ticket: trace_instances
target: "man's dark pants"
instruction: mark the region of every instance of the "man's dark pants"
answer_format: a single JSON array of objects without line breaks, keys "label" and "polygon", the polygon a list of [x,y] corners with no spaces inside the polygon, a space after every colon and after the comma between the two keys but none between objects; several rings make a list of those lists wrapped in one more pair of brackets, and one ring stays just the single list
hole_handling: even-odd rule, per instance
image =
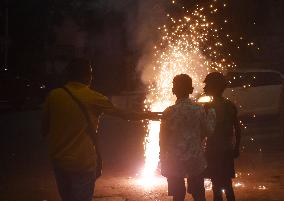
[{"label": "man's dark pants", "polygon": [[[187,192],[193,196],[194,201],[206,201],[205,194],[204,182],[204,178],[201,176],[192,176],[194,177],[187,178],[187,184],[188,184],[187,188]],[[184,178],[167,178],[168,184],[168,195],[180,198],[180,200],[184,200],[186,192],[186,190]]]},{"label": "man's dark pants", "polygon": [[219,179],[213,178],[215,179],[211,179],[212,183],[213,193],[213,201],[223,201],[222,194],[222,189],[226,190],[225,191],[227,201],[235,201],[235,196],[232,185],[232,179],[230,178],[225,178]]},{"label": "man's dark pants", "polygon": [[62,170],[64,169],[58,167],[54,167],[54,171],[57,184],[60,196],[61,196],[62,201],[92,201],[94,192],[95,184],[96,179],[95,172],[78,172],[70,171]]}]

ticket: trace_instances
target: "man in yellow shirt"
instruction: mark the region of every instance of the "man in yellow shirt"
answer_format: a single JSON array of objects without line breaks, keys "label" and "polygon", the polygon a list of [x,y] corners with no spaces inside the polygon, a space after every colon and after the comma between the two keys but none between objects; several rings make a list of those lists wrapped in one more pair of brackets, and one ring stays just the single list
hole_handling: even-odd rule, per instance
[{"label": "man in yellow shirt", "polygon": [[[55,176],[60,195],[63,201],[92,201],[96,177],[96,165],[97,154],[94,146],[92,137],[88,132],[88,122],[82,110],[66,90],[62,88],[57,88],[50,92],[46,100],[43,113],[43,131],[46,136],[48,145],[49,153],[54,168]],[[83,59],[74,59],[67,67],[67,72],[68,82],[64,87],[80,101],[88,113],[89,119],[93,127],[97,129],[99,116],[104,113],[127,119],[139,119],[151,117],[151,114],[143,114],[123,112],[115,108],[108,98],[97,92],[89,88],[92,76],[92,70],[88,61]]]}]

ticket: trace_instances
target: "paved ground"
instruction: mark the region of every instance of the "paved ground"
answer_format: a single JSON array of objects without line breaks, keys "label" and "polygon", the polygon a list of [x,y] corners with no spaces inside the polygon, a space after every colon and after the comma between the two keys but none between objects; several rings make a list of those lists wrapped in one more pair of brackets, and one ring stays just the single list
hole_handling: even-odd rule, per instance
[{"label": "paved ground", "polygon": [[[40,111],[29,111],[27,112],[9,112],[0,115],[1,140],[0,145],[0,201],[60,201],[51,168],[46,151],[45,141],[40,135]],[[123,200],[134,201],[159,200],[170,200],[166,191],[166,183],[163,177],[157,177],[155,181],[151,181],[152,186],[144,185],[137,174],[143,165],[143,124],[139,122],[131,123],[113,119],[108,119],[103,123],[101,131],[103,137],[101,143],[103,150],[105,165],[104,175],[98,181],[96,185],[96,194],[95,201],[117,201]],[[237,200],[242,201],[284,201],[284,156],[283,139],[280,135],[277,128],[271,123],[266,121],[264,122],[259,122],[249,125],[243,140],[243,151],[241,157],[236,163],[238,176],[234,181]],[[206,196],[208,200],[212,200],[211,190],[207,190]],[[188,194],[187,201],[192,200]]]}]

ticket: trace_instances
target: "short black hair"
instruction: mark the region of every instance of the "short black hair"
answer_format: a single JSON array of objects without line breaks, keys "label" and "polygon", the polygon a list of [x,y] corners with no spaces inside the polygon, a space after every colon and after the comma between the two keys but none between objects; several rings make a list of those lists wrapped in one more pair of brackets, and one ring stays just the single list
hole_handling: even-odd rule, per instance
[{"label": "short black hair", "polygon": [[79,81],[83,79],[90,74],[90,63],[87,59],[83,58],[75,58],[70,61],[65,70],[66,70],[67,79],[70,81]]},{"label": "short black hair", "polygon": [[218,72],[211,72],[213,73],[209,73],[206,77],[204,81],[204,83],[208,84],[209,85],[214,86],[214,88],[218,91],[222,93],[225,89],[227,86],[227,81],[225,77],[222,73]]},{"label": "short black hair", "polygon": [[173,86],[178,94],[175,95],[187,95],[192,92],[192,80],[190,76],[186,74],[178,74],[180,75],[176,75],[173,80]]},{"label": "short black hair", "polygon": [[211,83],[218,86],[223,87],[225,88],[227,85],[227,81],[225,77],[222,73],[218,72],[211,72],[213,73],[209,73],[206,77],[204,81],[204,83],[208,83],[212,84]]}]

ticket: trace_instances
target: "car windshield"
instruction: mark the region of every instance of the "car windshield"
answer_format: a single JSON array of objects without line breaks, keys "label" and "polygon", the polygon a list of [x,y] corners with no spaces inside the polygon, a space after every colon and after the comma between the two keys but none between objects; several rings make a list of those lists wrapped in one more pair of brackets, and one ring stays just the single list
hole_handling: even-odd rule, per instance
[{"label": "car windshield", "polygon": [[269,85],[281,85],[283,81],[282,78],[279,73],[273,72],[229,72],[226,76],[226,77],[228,81],[228,86],[229,88],[240,87],[255,87]]}]

